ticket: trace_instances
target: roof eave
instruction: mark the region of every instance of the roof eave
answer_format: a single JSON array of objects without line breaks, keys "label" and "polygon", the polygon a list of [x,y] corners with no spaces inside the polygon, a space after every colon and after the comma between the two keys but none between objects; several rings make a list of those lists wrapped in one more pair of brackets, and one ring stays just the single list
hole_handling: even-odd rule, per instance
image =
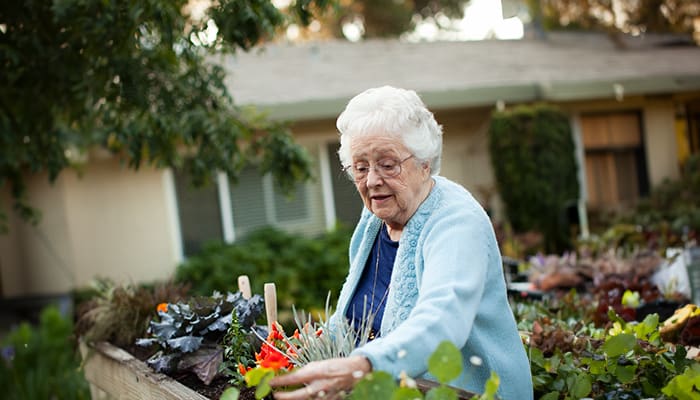
[{"label": "roof eave", "polygon": [[[646,95],[676,93],[700,90],[700,75],[690,75],[688,76],[670,76],[598,80],[594,81],[540,82],[529,84],[515,84],[494,86],[472,87],[462,89],[430,90],[420,92],[421,97],[428,107],[434,110],[467,107],[480,107],[493,105],[500,101],[512,103],[539,101],[566,101],[600,99],[614,99],[620,96]],[[337,97],[335,98],[315,99],[290,103],[256,104],[257,108],[275,120],[308,120],[332,118],[337,117],[351,97]]]}]

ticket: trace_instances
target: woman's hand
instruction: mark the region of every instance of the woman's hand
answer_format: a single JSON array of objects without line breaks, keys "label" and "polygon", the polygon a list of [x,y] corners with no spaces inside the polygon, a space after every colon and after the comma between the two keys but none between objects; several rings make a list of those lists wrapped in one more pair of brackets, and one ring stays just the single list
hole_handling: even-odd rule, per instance
[{"label": "woman's hand", "polygon": [[289,374],[275,377],[270,381],[270,385],[274,387],[294,385],[304,385],[299,389],[287,392],[276,392],[274,396],[276,400],[301,400],[314,398],[333,399],[340,398],[340,393],[349,391],[359,379],[371,371],[371,365],[367,358],[360,356],[345,357],[313,362]]}]

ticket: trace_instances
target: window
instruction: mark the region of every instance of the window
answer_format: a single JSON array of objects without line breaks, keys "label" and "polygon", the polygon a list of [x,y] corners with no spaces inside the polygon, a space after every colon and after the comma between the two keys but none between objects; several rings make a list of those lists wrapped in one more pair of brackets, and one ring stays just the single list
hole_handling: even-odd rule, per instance
[{"label": "window", "polygon": [[597,114],[582,116],[581,121],[582,138],[585,154],[585,165],[587,196],[588,206],[594,210],[612,210],[634,205],[641,195],[647,194],[648,188],[639,113],[629,112],[627,113]]},{"label": "window", "polygon": [[189,176],[181,172],[175,171],[174,177],[179,220],[182,237],[183,251],[185,255],[190,255],[199,251],[204,243],[214,240],[221,240],[223,237],[221,209],[219,199],[217,186],[213,184],[200,188],[196,188],[191,185]]},{"label": "window", "polygon": [[313,167],[314,179],[296,187],[290,195],[286,195],[278,190],[271,175],[261,176],[255,168],[244,169],[235,183],[221,175],[217,182],[205,188],[191,188],[188,176],[182,173],[174,173],[178,210],[184,255],[189,256],[199,251],[206,242],[216,240],[232,241],[265,226],[271,226],[291,232],[313,236],[323,232],[337,221],[351,227],[357,223],[362,209],[362,202],[353,184],[341,171],[336,152],[339,145],[337,141],[312,144],[306,148],[312,158],[317,161]]},{"label": "window", "polygon": [[304,225],[315,225],[312,216],[308,193],[311,189],[308,184],[299,184],[290,195],[285,195],[275,188],[274,181],[270,175],[261,176],[255,168],[248,168],[241,173],[238,182],[229,184],[234,228],[236,237],[240,237],[265,226],[273,226],[295,230],[303,230]]},{"label": "window", "polygon": [[339,147],[339,142],[332,142],[327,145],[326,150],[330,161],[331,180],[334,204],[336,220],[346,226],[353,227],[358,221],[363,207],[362,202],[353,182],[347,177],[345,172],[341,171],[342,167],[338,160],[337,151]]}]

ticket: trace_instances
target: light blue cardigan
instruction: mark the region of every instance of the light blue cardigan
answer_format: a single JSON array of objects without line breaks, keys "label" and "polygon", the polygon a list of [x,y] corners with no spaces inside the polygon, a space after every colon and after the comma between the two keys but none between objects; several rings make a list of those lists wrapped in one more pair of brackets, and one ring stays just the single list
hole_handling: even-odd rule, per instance
[{"label": "light blue cardigan", "polygon": [[[413,378],[427,373],[427,360],[442,340],[449,340],[461,349],[464,359],[464,372],[450,384],[480,394],[492,370],[500,377],[499,397],[508,400],[526,400],[534,398],[529,363],[508,302],[500,254],[491,223],[484,210],[465,188],[442,177],[436,176],[434,188],[405,226],[400,240],[381,328],[381,337],[355,350],[352,355],[366,355],[375,370],[387,371],[397,377],[403,371]],[[340,294],[336,311],[329,320],[331,326],[343,318],[382,221],[365,208],[350,242],[350,269]],[[478,356],[484,362],[479,368],[470,363],[471,356]]]}]

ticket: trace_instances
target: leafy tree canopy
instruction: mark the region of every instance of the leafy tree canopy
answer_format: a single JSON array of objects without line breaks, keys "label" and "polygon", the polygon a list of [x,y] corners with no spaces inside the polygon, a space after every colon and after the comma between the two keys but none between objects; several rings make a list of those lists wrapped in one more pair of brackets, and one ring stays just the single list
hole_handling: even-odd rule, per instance
[{"label": "leafy tree canopy", "polygon": [[469,0],[339,0],[335,3],[334,12],[330,13],[318,14],[319,24],[316,32],[305,32],[306,36],[313,37],[343,37],[343,26],[347,24],[355,24],[361,27],[363,38],[396,37],[405,32],[413,30],[417,21],[428,19],[433,21],[441,28],[450,29],[441,22],[464,17],[464,7],[469,3]]},{"label": "leafy tree canopy", "polygon": [[[531,13],[542,25],[545,29],[562,28],[592,29],[605,31],[612,35],[623,33],[636,35],[646,33],[679,33],[694,34],[694,21],[700,18],[700,2],[684,0],[648,0],[626,1],[602,0],[527,0]],[[695,32],[695,41],[700,43],[699,32]]]},{"label": "leafy tree canopy", "polygon": [[[64,169],[82,163],[94,147],[103,148],[118,156],[131,168],[138,169],[143,165],[184,168],[196,184],[205,184],[216,170],[226,172],[233,180],[244,166],[253,164],[274,175],[280,185],[287,188],[309,176],[309,160],[301,147],[294,144],[284,124],[269,121],[254,112],[235,105],[224,83],[224,70],[206,61],[207,54],[248,49],[273,36],[276,30],[293,20],[302,25],[310,22],[310,9],[325,9],[330,0],[297,0],[290,5],[288,14],[284,14],[268,0],[220,0],[213,2],[198,0],[10,0],[0,2],[0,128],[0,191],[10,191],[14,209],[25,219],[36,220],[38,214],[27,197],[26,176],[45,172],[53,182]],[[6,228],[8,204],[0,205],[0,228]],[[203,3],[205,12],[200,16],[195,12]]]}]

